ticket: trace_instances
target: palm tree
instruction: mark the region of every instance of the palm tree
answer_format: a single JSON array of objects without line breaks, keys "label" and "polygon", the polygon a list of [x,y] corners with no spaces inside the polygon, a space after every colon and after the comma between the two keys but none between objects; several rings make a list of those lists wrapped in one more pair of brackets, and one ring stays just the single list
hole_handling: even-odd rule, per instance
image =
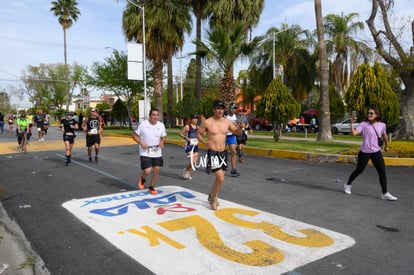
[{"label": "palm tree", "polygon": [[[163,85],[163,70],[164,62],[167,62],[171,56],[183,47],[184,41],[184,32],[191,32],[191,17],[186,1],[176,1],[168,0],[164,1],[148,0],[145,3],[145,16],[146,20],[145,25],[145,36],[146,57],[152,61],[153,68],[152,73],[154,84],[154,92],[155,106],[163,113],[162,97]],[[129,41],[143,41],[142,26],[142,13],[140,9],[129,3],[124,11],[122,21],[123,30],[124,34]]]},{"label": "palm tree", "polygon": [[252,58],[253,62],[251,66],[259,67],[265,75],[262,77],[265,88],[269,85],[273,78],[273,59],[284,68],[283,83],[288,86],[297,101],[300,102],[304,100],[312,89],[315,78],[315,60],[309,52],[308,49],[312,42],[310,32],[306,30],[302,30],[299,26],[295,25],[289,26],[284,23],[280,29],[274,28],[270,28],[266,33],[266,38],[263,44],[263,50],[256,56]]},{"label": "palm tree", "polygon": [[241,24],[245,33],[251,32],[253,27],[257,26],[261,14],[264,7],[264,0],[218,0],[216,1],[210,1],[208,9],[210,14],[212,15],[210,19],[210,27],[213,28],[219,25],[232,29],[234,23]]},{"label": "palm tree", "polygon": [[[207,18],[208,17],[207,8],[211,0],[192,0],[193,13],[196,18],[196,40],[201,40],[201,26],[202,20]],[[201,62],[201,58],[200,56],[196,56],[196,64],[195,87],[195,96],[198,101],[201,101],[201,71],[202,67]],[[200,49],[196,49],[197,52]]]},{"label": "palm tree", "polygon": [[352,22],[358,15],[358,13],[351,13],[347,15],[341,12],[341,15],[329,14],[324,18],[324,28],[328,38],[326,42],[327,53],[334,56],[332,76],[333,76],[333,81],[340,96],[342,97],[347,88],[348,80],[352,77],[349,73],[349,66],[353,65],[352,72],[354,72],[359,63],[350,61],[360,54],[362,54],[364,59],[369,58],[365,55],[370,53],[368,46],[352,38],[352,35],[365,28],[363,22]]},{"label": "palm tree", "polygon": [[65,79],[66,95],[68,96],[66,109],[68,110],[71,99],[69,95],[68,77],[67,60],[67,38],[66,31],[72,26],[74,21],[76,22],[80,13],[79,9],[77,8],[78,2],[75,0],[59,0],[51,2],[52,8],[50,9],[58,19],[60,25],[62,26],[64,35],[64,55],[65,75]]},{"label": "palm tree", "polygon": [[326,50],[326,46],[324,38],[324,34],[322,13],[321,0],[314,0],[315,6],[315,12],[317,31],[318,42],[319,58],[320,84],[320,109],[319,126],[318,136],[317,140],[322,141],[328,141],[332,139],[332,135],[330,127],[329,104],[329,93],[328,80],[329,76],[328,67],[328,63]]},{"label": "palm tree", "polygon": [[243,25],[241,23],[235,24],[233,29],[229,29],[220,25],[217,25],[214,30],[207,32],[208,41],[204,42],[199,40],[195,41],[196,44],[200,50],[196,54],[202,57],[206,57],[217,62],[224,73],[223,77],[220,81],[219,88],[223,101],[227,104],[235,101],[235,94],[236,84],[233,75],[233,67],[235,62],[240,58],[246,58],[255,51],[257,50],[263,38],[261,37],[256,37],[249,42],[246,42],[244,38],[245,34]]}]

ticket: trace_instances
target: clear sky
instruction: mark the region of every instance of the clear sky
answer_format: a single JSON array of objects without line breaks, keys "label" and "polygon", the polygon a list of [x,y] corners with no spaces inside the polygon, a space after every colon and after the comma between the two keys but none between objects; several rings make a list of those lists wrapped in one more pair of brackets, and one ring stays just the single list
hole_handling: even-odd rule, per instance
[{"label": "clear sky", "polygon": [[[0,11],[0,89],[10,86],[19,86],[18,80],[22,71],[29,65],[37,66],[42,63],[63,63],[63,31],[56,18],[50,10],[52,1],[38,0],[1,0]],[[111,55],[111,48],[126,51],[127,43],[123,35],[121,25],[122,12],[127,1],[105,0],[78,0],[78,7],[81,13],[78,19],[67,32],[67,42],[68,64],[76,62],[82,65],[90,66],[94,61],[101,61]],[[259,25],[254,31],[254,36],[263,34],[271,27],[280,27],[282,23],[297,24],[303,28],[311,30],[315,30],[314,0],[265,0],[265,7]],[[339,14],[355,12],[359,13],[360,21],[365,21],[370,13],[371,1],[367,0],[322,0],[322,10],[324,15],[331,13]],[[414,12],[414,0],[396,0],[395,12],[398,17],[408,18],[405,22],[411,22]],[[192,34],[187,40],[182,55],[194,51],[194,46],[191,42],[196,35]],[[359,35],[360,39],[372,43],[369,34],[367,30]],[[174,74],[179,76],[179,61],[175,58],[174,65]],[[238,63],[236,67],[236,71],[247,68],[247,64]],[[183,58],[182,63],[182,70],[185,71],[186,65],[190,58]],[[407,28],[407,36],[411,35]],[[409,36],[408,41],[412,41]]]}]

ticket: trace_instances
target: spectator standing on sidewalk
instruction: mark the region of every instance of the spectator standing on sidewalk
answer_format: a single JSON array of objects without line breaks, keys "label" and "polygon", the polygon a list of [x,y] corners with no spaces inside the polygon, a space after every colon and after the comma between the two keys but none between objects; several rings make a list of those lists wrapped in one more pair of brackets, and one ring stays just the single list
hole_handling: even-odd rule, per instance
[{"label": "spectator standing on sidewalk", "polygon": [[0,110],[0,132],[3,133],[4,131],[4,115]]},{"label": "spectator standing on sidewalk", "polygon": [[[228,129],[226,136],[226,146],[227,144],[230,149],[231,155],[230,161],[231,165],[232,168],[230,172],[230,176],[236,177],[241,175],[240,174],[236,168],[237,152],[236,147],[237,144],[236,135],[234,134],[229,130]],[[226,120],[227,119],[236,126],[237,124],[236,104],[234,103],[230,103],[229,106],[227,115],[225,115]]]},{"label": "spectator standing on sidewalk", "polygon": [[197,160],[199,148],[198,145],[197,135],[199,116],[193,113],[190,117],[190,123],[184,126],[181,130],[179,134],[186,142],[185,147],[185,151],[189,159],[189,163],[185,169],[184,167],[183,176],[184,178],[190,180],[192,179],[191,174],[194,169],[195,171],[195,164]]},{"label": "spectator standing on sidewalk", "polygon": [[[211,209],[215,210],[219,207],[218,194],[225,177],[225,172],[228,166],[227,161],[227,154],[225,141],[228,130],[235,135],[240,135],[242,130],[241,128],[237,126],[229,120],[223,117],[225,108],[225,104],[220,100],[218,100],[213,103],[213,109],[214,115],[202,122],[197,132],[197,137],[200,143],[203,143],[208,148],[206,173],[210,174],[211,172],[215,174],[215,181],[210,194],[209,193],[208,199]],[[207,140],[203,139],[205,134],[207,134]]]},{"label": "spectator standing on sidewalk", "polygon": [[65,154],[66,158],[65,160],[65,164],[67,167],[70,162],[71,164],[71,154],[74,143],[75,137],[76,137],[75,130],[79,128],[78,125],[77,121],[73,118],[73,114],[71,112],[67,112],[65,118],[60,121],[60,125],[59,127],[61,130],[63,134],[63,141],[65,145]]},{"label": "spectator standing on sidewalk", "polygon": [[367,119],[359,124],[359,126],[355,129],[352,124],[355,122],[356,118],[354,117],[351,118],[351,135],[361,135],[363,140],[358,155],[356,171],[353,171],[344,187],[344,192],[349,195],[351,194],[351,185],[358,175],[359,175],[363,172],[367,165],[369,160],[371,161],[377,171],[379,178],[381,189],[382,190],[381,199],[393,201],[397,200],[397,198],[390,194],[387,189],[387,180],[384,160],[381,151],[382,144],[378,144],[381,137],[382,137],[384,145],[384,150],[388,152],[388,137],[386,133],[386,124],[380,121],[380,113],[378,109],[374,108],[369,108],[367,114]]},{"label": "spectator standing on sidewalk", "polygon": [[151,182],[148,191],[149,193],[155,195],[159,193],[155,190],[155,185],[160,173],[161,168],[163,165],[162,149],[167,135],[164,124],[159,121],[159,110],[155,108],[151,108],[148,119],[139,124],[138,129],[132,134],[132,139],[139,144],[139,149],[141,169],[141,174],[138,181],[138,188],[142,190],[145,188],[145,183],[148,176],[152,173]]},{"label": "spectator standing on sidewalk", "polygon": [[92,162],[92,147],[94,147],[95,151],[95,162],[97,165],[98,161],[98,157],[101,140],[100,135],[100,133],[102,130],[100,126],[100,120],[97,109],[93,107],[90,111],[90,113],[89,117],[85,118],[82,124],[82,128],[86,133],[86,144],[89,162]]}]

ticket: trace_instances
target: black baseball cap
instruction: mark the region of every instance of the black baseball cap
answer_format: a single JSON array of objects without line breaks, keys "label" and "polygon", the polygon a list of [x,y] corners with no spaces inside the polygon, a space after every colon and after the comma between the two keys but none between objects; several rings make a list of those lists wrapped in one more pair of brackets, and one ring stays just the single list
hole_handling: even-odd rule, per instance
[{"label": "black baseball cap", "polygon": [[215,102],[214,100],[213,107],[214,109],[221,108],[225,109],[226,107],[223,101],[221,100],[216,100]]}]

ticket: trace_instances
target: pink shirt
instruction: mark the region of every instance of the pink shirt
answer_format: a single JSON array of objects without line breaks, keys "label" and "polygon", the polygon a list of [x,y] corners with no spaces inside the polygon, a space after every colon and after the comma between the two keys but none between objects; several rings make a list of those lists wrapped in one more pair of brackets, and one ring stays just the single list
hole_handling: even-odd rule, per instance
[{"label": "pink shirt", "polygon": [[363,139],[363,141],[361,145],[360,150],[365,153],[374,153],[380,151],[381,149],[378,145],[378,136],[382,137],[385,132],[386,134],[386,124],[382,122],[378,122],[373,124],[367,121],[362,121],[356,129]]}]

